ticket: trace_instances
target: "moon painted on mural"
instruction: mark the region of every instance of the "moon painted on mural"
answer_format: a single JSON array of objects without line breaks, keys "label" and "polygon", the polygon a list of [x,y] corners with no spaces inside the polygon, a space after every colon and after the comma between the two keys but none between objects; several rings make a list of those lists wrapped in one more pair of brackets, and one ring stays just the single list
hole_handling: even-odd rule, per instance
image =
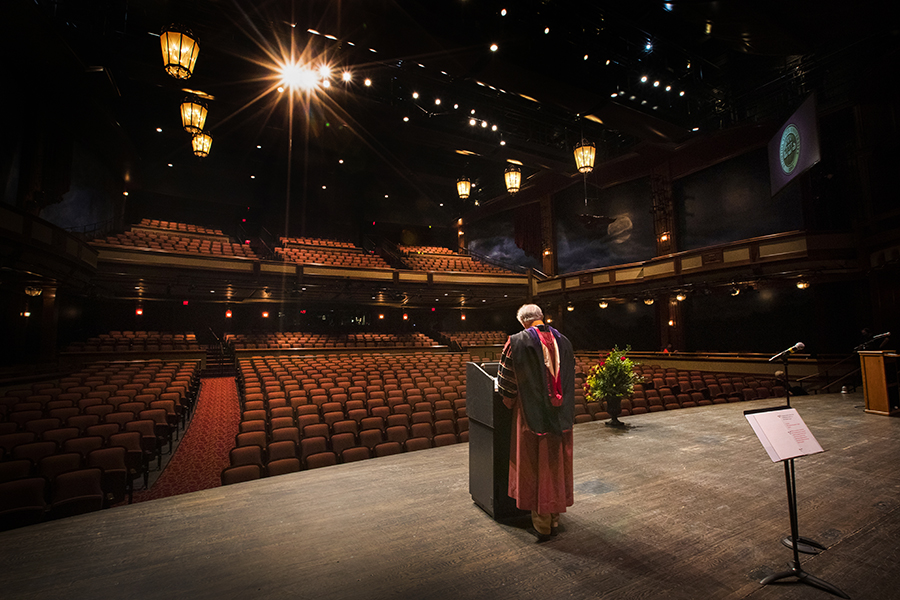
[{"label": "moon painted on mural", "polygon": [[612,239],[612,243],[623,243],[630,239],[633,228],[633,224],[631,220],[628,216],[618,216],[615,221],[608,226],[607,233]]}]

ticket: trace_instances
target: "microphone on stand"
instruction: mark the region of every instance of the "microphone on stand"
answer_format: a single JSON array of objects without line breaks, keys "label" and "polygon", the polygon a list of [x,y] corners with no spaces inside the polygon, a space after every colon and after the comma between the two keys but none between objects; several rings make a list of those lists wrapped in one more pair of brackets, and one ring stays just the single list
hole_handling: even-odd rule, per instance
[{"label": "microphone on stand", "polygon": [[777,354],[769,359],[768,362],[772,362],[794,353],[798,351],[802,351],[806,346],[802,342],[798,342],[793,346]]},{"label": "microphone on stand", "polygon": [[887,338],[891,336],[891,332],[883,332],[885,333],[878,334],[868,339],[861,344],[854,348],[854,351],[866,350],[872,342],[882,339]]}]

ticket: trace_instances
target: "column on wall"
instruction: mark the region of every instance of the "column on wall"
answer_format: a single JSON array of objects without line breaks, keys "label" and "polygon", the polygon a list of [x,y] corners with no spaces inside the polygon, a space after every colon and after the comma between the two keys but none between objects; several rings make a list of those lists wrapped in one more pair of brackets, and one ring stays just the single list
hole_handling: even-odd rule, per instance
[{"label": "column on wall", "polygon": [[685,350],[685,344],[684,327],[683,318],[682,303],[675,298],[667,295],[659,298],[656,303],[657,309],[657,318],[659,325],[661,349],[667,349],[671,344],[671,350]]},{"label": "column on wall", "polygon": [[553,211],[551,197],[545,194],[540,201],[541,234],[542,242],[542,269],[545,274],[549,276],[553,276],[557,275],[558,264],[557,259],[556,236],[556,225]]},{"label": "column on wall", "polygon": [[457,252],[460,254],[468,254],[467,241],[467,237],[464,230],[464,223],[462,218],[459,218],[457,222]]},{"label": "column on wall", "polygon": [[670,164],[666,162],[652,169],[650,176],[652,206],[651,211],[654,217],[654,230],[658,256],[666,255],[677,251],[674,227],[674,207]]},{"label": "column on wall", "polygon": [[56,300],[56,296],[57,290],[55,286],[44,286],[41,296],[42,301],[41,322],[41,332],[40,355],[41,359],[50,360],[55,356],[57,351],[58,331],[58,306]]}]

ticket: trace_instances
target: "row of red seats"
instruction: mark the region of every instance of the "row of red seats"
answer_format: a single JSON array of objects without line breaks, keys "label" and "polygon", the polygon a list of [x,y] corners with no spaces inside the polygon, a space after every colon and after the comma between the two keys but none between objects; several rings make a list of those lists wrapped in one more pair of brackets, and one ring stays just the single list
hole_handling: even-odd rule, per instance
[{"label": "row of red seats", "polygon": [[280,237],[279,239],[283,246],[308,246],[317,247],[354,249],[358,247],[351,242],[337,240],[325,238],[301,237]]},{"label": "row of red seats", "polygon": [[140,226],[157,228],[167,230],[171,230],[190,233],[197,233],[207,235],[224,235],[220,229],[209,228],[197,225],[145,218],[140,221]]},{"label": "row of red seats", "polygon": [[495,330],[493,331],[452,332],[441,332],[441,335],[445,337],[452,342],[455,342],[461,348],[466,348],[470,346],[497,345],[504,345],[509,335],[502,331]]},{"label": "row of red seats", "polygon": [[[272,474],[268,464],[275,461],[274,472],[281,473],[287,459],[296,468],[311,468],[468,440],[468,420],[465,409],[464,367],[471,356],[418,354],[373,354],[245,359],[240,362],[243,411],[236,447],[257,446],[260,452],[239,450],[233,460],[252,461],[261,474]],[[233,470],[223,474],[223,482],[235,473],[255,474],[257,469],[245,464],[232,464]],[[294,444],[296,456],[285,456],[287,446],[286,441]],[[277,453],[266,451],[274,443]]]},{"label": "row of red seats", "polygon": [[[7,528],[111,506],[124,500],[126,493],[130,503],[135,479],[143,479],[146,487],[151,460],[156,457],[159,470],[164,445],[167,441],[171,452],[173,436],[184,426],[199,382],[199,363],[149,361],[145,363],[107,363],[92,365],[66,378],[8,392],[0,400],[0,485],[0,527]],[[69,493],[80,490],[79,500]]]},{"label": "row of red seats", "polygon": [[304,264],[322,264],[332,266],[367,268],[390,268],[390,266],[384,259],[377,255],[364,253],[358,250],[297,248],[291,247],[282,248],[278,247],[275,251],[276,255],[280,255],[284,260]]},{"label": "row of red seats", "polygon": [[227,334],[225,340],[236,349],[273,348],[314,348],[337,347],[429,347],[436,344],[432,339],[421,333],[384,334],[376,333],[341,334],[324,334],[297,332],[278,332],[280,333],[238,334]]},{"label": "row of red seats", "polygon": [[403,262],[410,268],[414,270],[437,271],[458,271],[482,273],[497,274],[513,274],[513,272],[496,266],[491,264],[478,261],[466,256],[457,256],[445,258],[439,258],[422,255],[411,255],[403,258]]},{"label": "row of red seats", "polygon": [[431,246],[415,246],[397,245],[398,249],[405,254],[428,254],[443,255],[458,256],[457,253],[447,248]]},{"label": "row of red seats", "polygon": [[95,246],[132,247],[158,251],[231,257],[258,258],[249,245],[232,242],[229,238],[223,236],[220,240],[203,239],[161,232],[157,234],[140,230],[129,230],[122,233],[110,235],[105,238],[94,239],[90,243]]}]

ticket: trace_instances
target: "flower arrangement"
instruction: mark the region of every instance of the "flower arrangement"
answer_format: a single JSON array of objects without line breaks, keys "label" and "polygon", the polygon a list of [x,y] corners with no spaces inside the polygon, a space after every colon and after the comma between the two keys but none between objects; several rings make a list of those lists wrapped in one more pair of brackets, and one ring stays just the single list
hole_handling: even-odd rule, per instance
[{"label": "flower arrangement", "polygon": [[625,397],[633,393],[634,384],[643,382],[643,378],[634,372],[635,362],[626,356],[631,346],[627,346],[623,351],[615,347],[606,357],[602,357],[599,363],[591,368],[584,385],[585,399],[590,402],[601,402],[608,399]]}]

